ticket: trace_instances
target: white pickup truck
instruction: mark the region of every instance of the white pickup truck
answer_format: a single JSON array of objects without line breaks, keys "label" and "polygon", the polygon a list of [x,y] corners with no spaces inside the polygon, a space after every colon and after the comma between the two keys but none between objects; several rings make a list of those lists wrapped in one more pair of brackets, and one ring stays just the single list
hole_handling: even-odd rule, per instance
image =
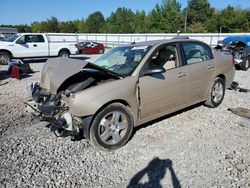
[{"label": "white pickup truck", "polygon": [[76,35],[69,34],[45,33],[47,34],[41,33],[21,33],[19,34],[15,34],[11,36],[4,41],[0,41],[0,64],[6,64],[13,58],[25,59],[30,58],[38,58],[58,56],[67,57],[71,54],[77,54],[77,49],[75,45],[77,43],[77,39]]}]

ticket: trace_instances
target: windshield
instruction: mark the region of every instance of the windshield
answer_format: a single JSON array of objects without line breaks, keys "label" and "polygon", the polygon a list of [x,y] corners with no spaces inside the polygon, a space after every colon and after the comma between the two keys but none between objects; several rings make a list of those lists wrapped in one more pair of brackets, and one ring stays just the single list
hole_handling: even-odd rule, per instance
[{"label": "windshield", "polygon": [[97,65],[113,72],[119,75],[124,76],[128,76],[132,74],[135,69],[152,46],[127,46],[125,47],[117,47],[112,49],[105,54],[103,55],[93,63]]},{"label": "windshield", "polygon": [[10,42],[12,42],[16,40],[20,35],[21,34],[14,34],[10,36],[5,39],[5,41]]}]

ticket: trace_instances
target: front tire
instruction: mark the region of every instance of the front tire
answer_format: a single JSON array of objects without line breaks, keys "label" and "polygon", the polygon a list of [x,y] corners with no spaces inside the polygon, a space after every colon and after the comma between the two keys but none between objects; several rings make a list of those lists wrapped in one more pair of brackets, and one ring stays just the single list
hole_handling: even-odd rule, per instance
[{"label": "front tire", "polygon": [[4,65],[8,65],[8,63],[11,59],[11,55],[10,57],[9,53],[5,52],[0,52],[0,64]]},{"label": "front tire", "polygon": [[133,116],[131,111],[130,108],[120,103],[114,103],[109,105],[99,112],[94,119],[90,129],[90,140],[91,144],[100,149],[105,150],[114,150],[119,148],[126,144],[130,137],[132,133],[134,125]]},{"label": "front tire", "polygon": [[204,104],[209,107],[215,108],[216,107],[220,105],[224,98],[225,90],[225,82],[222,78],[218,77],[214,80],[212,87],[210,89],[208,98],[205,102]]}]

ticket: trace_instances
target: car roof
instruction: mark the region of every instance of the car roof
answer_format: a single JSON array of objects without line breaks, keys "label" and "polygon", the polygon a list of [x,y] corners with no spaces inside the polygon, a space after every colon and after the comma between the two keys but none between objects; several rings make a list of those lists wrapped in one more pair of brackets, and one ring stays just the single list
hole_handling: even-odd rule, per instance
[{"label": "car roof", "polygon": [[121,46],[125,47],[134,46],[144,46],[142,45],[149,46],[160,45],[160,44],[175,42],[193,41],[194,42],[200,42],[204,43],[201,41],[192,39],[188,39],[184,38],[185,39],[179,38],[171,38],[173,39],[157,40],[153,40],[149,41],[137,42],[136,44],[136,42],[129,44],[122,44],[118,45],[121,47]]}]

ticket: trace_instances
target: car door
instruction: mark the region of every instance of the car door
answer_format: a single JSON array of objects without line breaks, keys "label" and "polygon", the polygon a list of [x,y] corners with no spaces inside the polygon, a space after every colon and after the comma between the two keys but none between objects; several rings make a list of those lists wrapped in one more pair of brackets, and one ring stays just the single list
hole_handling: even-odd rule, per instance
[{"label": "car door", "polygon": [[94,42],[91,42],[90,50],[91,54],[98,54],[99,52],[98,44]]},{"label": "car door", "polygon": [[92,43],[90,42],[86,42],[84,45],[84,49],[86,50],[84,50],[86,54],[93,54]]},{"label": "car door", "polygon": [[188,99],[191,103],[194,102],[203,100],[205,98],[208,91],[214,78],[215,70],[216,66],[212,52],[210,47],[203,43],[197,42],[182,42],[182,47],[186,61],[185,60],[186,65],[187,83],[188,90],[187,95],[188,95]]},{"label": "car door", "polygon": [[43,57],[48,55],[48,45],[45,41],[42,35],[26,34],[28,35],[23,35],[22,37],[18,39],[15,46],[16,54],[17,57]]},{"label": "car door", "polygon": [[[172,44],[171,45],[167,44],[167,45],[162,46],[155,52],[159,54],[160,50],[163,48],[167,49],[170,45],[172,47],[176,50],[175,53],[175,67],[171,67],[163,73],[159,73],[140,77],[139,80],[140,107],[139,111],[140,111],[139,117],[142,120],[152,119],[174,111],[187,103],[186,95],[187,91],[187,86],[186,67],[182,65],[182,60],[179,55],[179,51],[177,46]],[[153,62],[155,57],[154,54],[147,64],[155,64],[151,62]],[[142,69],[150,69],[150,66],[147,66]]]},{"label": "car door", "polygon": [[26,43],[26,35],[21,36],[16,42],[15,47],[15,57],[29,57],[31,48],[30,45],[31,44]]},{"label": "car door", "polygon": [[36,49],[37,56],[42,57],[48,56],[49,52],[48,53],[49,48],[48,50],[48,44],[45,40],[43,35],[34,35],[33,44],[33,48]]}]

